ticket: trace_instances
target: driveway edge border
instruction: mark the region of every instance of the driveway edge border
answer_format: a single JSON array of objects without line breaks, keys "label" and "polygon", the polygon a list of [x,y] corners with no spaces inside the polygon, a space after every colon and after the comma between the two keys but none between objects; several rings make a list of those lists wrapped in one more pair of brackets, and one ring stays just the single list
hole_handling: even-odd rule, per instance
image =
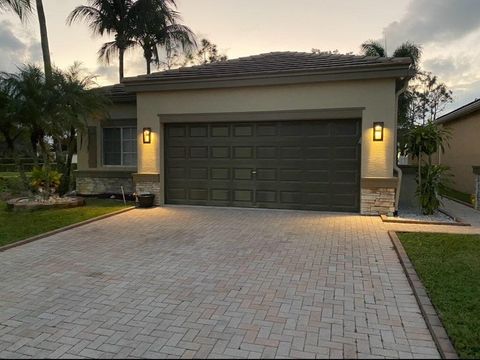
[{"label": "driveway edge border", "polygon": [[471,226],[471,224],[465,222],[459,218],[455,217],[449,213],[443,210],[438,210],[454,220],[454,222],[448,223],[449,222],[434,221],[412,220],[404,219],[406,220],[396,220],[389,217],[385,215],[380,215],[382,222],[388,223],[399,224],[408,224],[429,225],[452,226]]},{"label": "driveway edge border", "polygon": [[2,252],[10,249],[16,247],[50,236],[78,227],[97,221],[120,214],[131,210],[135,209],[135,205],[130,207],[102,215],[63,227],[44,233],[22,240],[0,247],[0,252]]},{"label": "driveway edge border", "polygon": [[435,343],[440,354],[443,359],[457,359],[459,358],[453,345],[436,311],[436,310],[427,294],[426,290],[419,277],[404,248],[396,232],[389,230],[388,234],[393,244],[403,269],[406,275],[425,321]]}]

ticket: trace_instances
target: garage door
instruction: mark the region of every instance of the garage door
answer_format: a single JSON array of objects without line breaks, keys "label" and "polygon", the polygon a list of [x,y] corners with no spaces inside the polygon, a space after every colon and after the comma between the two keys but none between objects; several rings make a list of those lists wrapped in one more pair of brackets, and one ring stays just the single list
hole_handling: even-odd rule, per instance
[{"label": "garage door", "polygon": [[360,170],[360,120],[310,120],[305,121],[289,121],[267,122],[167,124],[165,134],[165,186],[166,202],[170,204],[181,204],[250,207],[359,212]]}]

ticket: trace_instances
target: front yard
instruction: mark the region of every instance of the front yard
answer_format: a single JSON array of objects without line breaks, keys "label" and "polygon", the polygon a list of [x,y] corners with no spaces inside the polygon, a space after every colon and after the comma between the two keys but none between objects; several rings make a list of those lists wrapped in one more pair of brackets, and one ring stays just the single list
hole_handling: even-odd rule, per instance
[{"label": "front yard", "polygon": [[423,282],[433,303],[436,308],[451,339],[458,353],[461,358],[480,358],[480,235],[440,234],[416,233],[398,233],[399,237],[418,274]]},{"label": "front yard", "polygon": [[0,246],[5,245],[69,225],[76,223],[119,210],[125,208],[123,202],[116,200],[87,199],[87,206],[67,209],[42,210],[30,212],[11,212],[6,210],[6,206],[4,202],[0,201]]}]

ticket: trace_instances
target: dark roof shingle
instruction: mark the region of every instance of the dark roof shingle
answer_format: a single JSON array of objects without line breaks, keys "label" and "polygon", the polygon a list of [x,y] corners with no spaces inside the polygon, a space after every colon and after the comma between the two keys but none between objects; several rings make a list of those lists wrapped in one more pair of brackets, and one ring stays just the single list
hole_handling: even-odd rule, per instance
[{"label": "dark roof shingle", "polygon": [[411,62],[409,58],[392,58],[337,54],[321,53],[289,52],[274,52],[263,54],[239,58],[220,62],[176,69],[123,79],[125,83],[140,81],[159,81],[199,79],[244,76],[253,76],[277,74],[301,73],[336,69],[373,68],[388,66],[402,65],[407,68]]}]

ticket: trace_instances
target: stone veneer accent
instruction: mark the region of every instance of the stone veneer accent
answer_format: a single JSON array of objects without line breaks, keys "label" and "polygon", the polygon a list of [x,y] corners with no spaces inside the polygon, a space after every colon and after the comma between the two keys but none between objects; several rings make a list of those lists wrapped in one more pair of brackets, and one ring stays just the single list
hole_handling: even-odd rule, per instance
[{"label": "stone veneer accent", "polygon": [[377,188],[361,188],[361,215],[392,215],[395,210],[395,188],[390,188],[381,187]]},{"label": "stone veneer accent", "polygon": [[154,204],[157,205],[161,205],[161,193],[160,174],[133,174],[133,180],[136,193],[140,193],[145,192],[151,193],[155,195]]},{"label": "stone veneer accent", "polygon": [[85,195],[114,194],[121,194],[121,186],[123,186],[126,194],[132,194],[134,191],[134,187],[131,172],[98,171],[76,171],[76,190],[79,195]]}]

